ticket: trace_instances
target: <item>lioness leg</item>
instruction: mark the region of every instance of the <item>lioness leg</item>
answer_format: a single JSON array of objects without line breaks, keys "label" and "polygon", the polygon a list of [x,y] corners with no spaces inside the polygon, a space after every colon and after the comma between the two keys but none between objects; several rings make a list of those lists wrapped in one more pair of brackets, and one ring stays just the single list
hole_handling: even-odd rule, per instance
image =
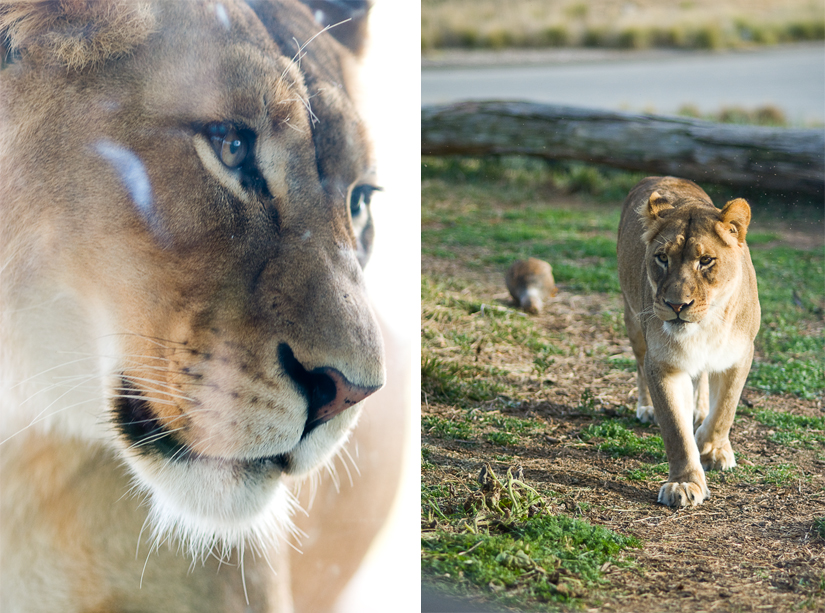
[{"label": "lioness leg", "polygon": [[641,421],[647,424],[656,420],[643,366],[646,352],[646,345],[643,332],[640,325],[638,317],[625,300],[624,319],[628,335],[637,363],[637,382],[638,396],[636,416]]},{"label": "lioness leg", "polygon": [[734,419],[736,408],[750,368],[753,352],[752,349],[746,360],[721,373],[712,373],[709,380],[710,396],[710,412],[695,434],[696,443],[700,454],[702,466],[706,469],[723,470],[735,467],[736,463],[729,439],[729,432]]},{"label": "lioness leg", "polygon": [[707,372],[703,372],[693,381],[694,389],[694,401],[693,422],[694,432],[698,429],[708,415],[709,409],[709,389],[708,376]]},{"label": "lioness leg", "polygon": [[700,456],[693,437],[693,404],[694,392],[692,378],[686,373],[678,371],[666,371],[653,365],[647,360],[645,368],[656,416],[661,432],[669,464],[669,480],[660,489],[658,501],[669,506],[694,506],[700,504],[709,494],[704,473],[700,461]]}]

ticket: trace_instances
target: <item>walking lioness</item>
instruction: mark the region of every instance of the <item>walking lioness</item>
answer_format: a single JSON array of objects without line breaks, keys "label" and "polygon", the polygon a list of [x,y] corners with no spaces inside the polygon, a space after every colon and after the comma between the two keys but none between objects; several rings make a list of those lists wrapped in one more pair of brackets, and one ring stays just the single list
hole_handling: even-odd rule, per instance
[{"label": "walking lioness", "polygon": [[[292,611],[291,583],[321,594],[327,587],[326,566],[345,579],[366,546],[336,534],[335,548],[293,564],[325,585],[290,577],[288,546],[293,501],[289,482],[330,463],[348,437],[366,398],[385,384],[384,340],[365,293],[361,267],[369,255],[372,235],[368,204],[374,184],[371,148],[352,99],[357,89],[350,79],[368,2],[197,0],[0,0],[0,529],[0,611],[121,612]],[[325,532],[304,521],[307,552],[322,551]],[[353,17],[345,29],[323,31],[335,10]],[[358,505],[383,508],[385,495],[361,490]]]},{"label": "walking lioness", "polygon": [[710,495],[703,469],[729,469],[736,465],[728,435],[753,356],[753,341],[761,324],[756,278],[745,239],[751,215],[749,206],[743,198],[728,202],[721,211],[715,208],[706,193],[691,181],[670,177],[648,177],[635,186],[624,202],[618,236],[618,268],[625,308],[624,319],[637,363],[638,395],[637,417],[643,421],[655,419],[661,430],[669,463],[669,479],[660,489],[658,501],[669,506],[697,505]]}]

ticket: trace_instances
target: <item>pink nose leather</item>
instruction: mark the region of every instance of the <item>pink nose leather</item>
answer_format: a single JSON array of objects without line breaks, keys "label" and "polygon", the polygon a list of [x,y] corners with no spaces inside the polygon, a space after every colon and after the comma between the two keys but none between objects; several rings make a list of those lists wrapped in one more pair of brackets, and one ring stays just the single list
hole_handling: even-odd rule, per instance
[{"label": "pink nose leather", "polygon": [[315,416],[315,421],[321,423],[328,421],[345,410],[360,402],[378,390],[382,386],[366,387],[358,386],[351,383],[338,371],[332,368],[326,368],[321,371],[326,375],[334,382],[336,390],[336,395],[331,401],[317,409]]}]

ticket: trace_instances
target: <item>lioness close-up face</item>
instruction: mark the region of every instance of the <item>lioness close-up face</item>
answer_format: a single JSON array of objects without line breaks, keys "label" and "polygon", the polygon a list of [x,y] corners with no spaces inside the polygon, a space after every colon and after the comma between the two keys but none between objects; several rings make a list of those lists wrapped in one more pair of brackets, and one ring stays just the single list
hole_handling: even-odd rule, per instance
[{"label": "lioness close-up face", "polygon": [[303,598],[291,594],[283,541],[291,533],[295,481],[333,464],[369,397],[388,382],[383,334],[367,295],[362,271],[373,249],[371,195],[379,188],[371,142],[360,113],[354,73],[363,50],[369,2],[68,0],[51,2],[0,2],[0,292],[0,377],[2,501],[0,609],[13,611],[239,611],[288,611]]}]

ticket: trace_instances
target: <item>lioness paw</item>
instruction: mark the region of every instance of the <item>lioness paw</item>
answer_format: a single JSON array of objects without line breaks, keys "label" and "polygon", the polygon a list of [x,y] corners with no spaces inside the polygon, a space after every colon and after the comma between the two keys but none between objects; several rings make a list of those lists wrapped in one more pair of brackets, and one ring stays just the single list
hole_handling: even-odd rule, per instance
[{"label": "lioness paw", "polygon": [[721,441],[718,434],[714,437],[712,432],[707,428],[703,426],[696,430],[695,437],[697,447],[699,451],[701,464],[705,470],[727,470],[735,467],[736,463],[731,444],[727,436]]},{"label": "lioness paw", "polygon": [[733,451],[729,441],[727,441],[722,447],[715,447],[707,446],[707,451],[703,450],[700,454],[701,464],[705,470],[727,470],[735,467],[736,463]]},{"label": "lioness paw", "polygon": [[656,423],[653,406],[643,406],[639,405],[636,412],[636,416],[638,420],[644,423]]},{"label": "lioness paw", "polygon": [[706,485],[702,485],[692,482],[668,482],[661,487],[658,498],[658,502],[665,505],[673,507],[696,506],[702,503],[710,494]]}]

